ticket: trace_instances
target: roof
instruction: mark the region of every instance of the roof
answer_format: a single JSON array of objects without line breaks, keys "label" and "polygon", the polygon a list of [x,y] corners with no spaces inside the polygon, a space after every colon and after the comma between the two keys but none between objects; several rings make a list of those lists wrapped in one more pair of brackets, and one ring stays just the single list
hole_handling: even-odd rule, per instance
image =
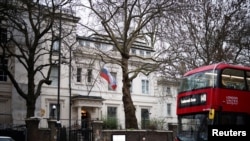
[{"label": "roof", "polygon": [[[113,44],[113,43],[109,37],[107,36],[94,36],[90,37],[82,36],[77,36],[77,40],[83,40],[87,41],[96,42],[108,44]],[[154,52],[153,48],[147,45],[145,41],[144,43],[143,40],[138,40],[134,41],[134,42],[132,46],[132,48],[134,48],[146,50]],[[123,41],[121,40],[117,39],[121,42]]]},{"label": "roof", "polygon": [[230,64],[226,63],[216,63],[218,64],[213,64],[199,67],[195,69],[191,70],[184,74],[184,76],[186,76],[196,73],[208,70],[214,70],[228,68],[238,69],[242,70],[246,70],[250,71],[250,67],[245,66],[241,65]]}]

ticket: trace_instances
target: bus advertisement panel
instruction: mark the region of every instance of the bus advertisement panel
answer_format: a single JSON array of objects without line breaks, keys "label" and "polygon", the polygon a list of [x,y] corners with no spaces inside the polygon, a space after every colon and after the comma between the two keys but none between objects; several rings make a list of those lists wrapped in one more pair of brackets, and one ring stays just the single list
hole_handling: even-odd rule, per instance
[{"label": "bus advertisement panel", "polygon": [[211,126],[228,125],[237,127],[241,125],[250,125],[250,106],[249,108],[250,100],[250,67],[246,67],[239,65],[232,65],[224,63],[218,63],[220,64],[215,64],[201,67],[190,71],[185,74],[181,80],[180,86],[178,92],[177,101],[177,105],[178,127],[176,141],[207,141],[210,134],[210,132],[208,127]]}]

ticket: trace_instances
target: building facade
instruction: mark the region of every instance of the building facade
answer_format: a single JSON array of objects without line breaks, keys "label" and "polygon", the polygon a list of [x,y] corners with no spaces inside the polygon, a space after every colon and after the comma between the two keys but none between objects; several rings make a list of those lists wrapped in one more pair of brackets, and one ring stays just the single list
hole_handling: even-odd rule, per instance
[{"label": "building facade", "polygon": [[[54,39],[52,58],[54,62],[58,61],[56,65],[52,66],[50,75],[51,85],[44,84],[41,90],[41,94],[36,102],[35,117],[43,119],[54,119],[60,121],[61,125],[65,127],[80,128],[85,128],[90,127],[90,122],[94,120],[105,120],[109,118],[116,119],[117,129],[125,129],[125,120],[124,109],[122,99],[122,71],[120,66],[112,63],[105,63],[102,58],[97,53],[101,51],[115,58],[119,58],[119,54],[114,48],[111,42],[106,39],[98,37],[78,37],[75,30],[70,36],[65,37],[61,43]],[[132,99],[136,108],[136,115],[140,129],[146,128],[148,121],[157,123],[159,129],[168,129],[168,124],[177,123],[176,112],[175,114],[177,87],[176,83],[165,81],[157,77],[154,72],[149,75],[139,74],[131,83],[131,90]],[[2,127],[14,124],[16,125],[25,124],[26,109],[26,105],[24,100],[17,92],[4,71],[0,68],[0,124]],[[23,81],[27,75],[20,65],[16,60],[10,65],[8,58],[0,60],[0,66],[7,65],[13,69],[16,78],[23,89],[27,89],[27,81]],[[141,41],[136,41],[131,50],[131,54],[147,57],[153,56],[154,50]],[[100,70],[105,67],[116,81],[117,88],[113,90],[105,79],[100,76]],[[130,63],[130,69],[136,68],[137,60],[132,59]],[[48,61],[48,57],[44,56],[39,62],[44,62]],[[66,24],[63,21],[63,28],[73,24]],[[5,30],[1,29],[1,35],[6,35]],[[46,122],[39,125],[42,127],[47,127]],[[68,20],[75,24],[75,20]],[[61,52],[60,56],[57,51]],[[49,70],[41,70],[46,72]]]}]

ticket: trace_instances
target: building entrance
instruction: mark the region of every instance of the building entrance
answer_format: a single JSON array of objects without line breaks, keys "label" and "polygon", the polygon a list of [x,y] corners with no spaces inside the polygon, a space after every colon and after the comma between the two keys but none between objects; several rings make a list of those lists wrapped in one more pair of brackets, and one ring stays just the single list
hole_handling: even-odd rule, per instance
[{"label": "building entrance", "polygon": [[90,122],[90,116],[88,111],[84,109],[82,109],[81,112],[81,123],[82,123],[81,127],[82,129],[86,129],[89,128]]}]

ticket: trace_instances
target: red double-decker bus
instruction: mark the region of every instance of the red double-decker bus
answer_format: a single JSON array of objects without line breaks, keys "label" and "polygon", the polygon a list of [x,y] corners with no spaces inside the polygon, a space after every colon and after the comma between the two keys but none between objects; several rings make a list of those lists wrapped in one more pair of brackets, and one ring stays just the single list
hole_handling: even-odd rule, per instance
[{"label": "red double-decker bus", "polygon": [[197,68],[186,73],[181,80],[180,87],[178,92],[177,105],[178,127],[176,141],[208,141],[208,125],[250,125],[250,67],[247,67],[239,65],[234,65],[223,63],[219,63],[217,64],[210,65]]}]

